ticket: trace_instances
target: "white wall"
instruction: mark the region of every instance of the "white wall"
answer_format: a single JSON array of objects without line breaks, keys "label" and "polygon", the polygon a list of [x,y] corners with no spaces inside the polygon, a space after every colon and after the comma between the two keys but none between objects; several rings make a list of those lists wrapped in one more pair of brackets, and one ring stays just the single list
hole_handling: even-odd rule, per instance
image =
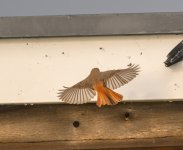
[{"label": "white wall", "polygon": [[58,89],[62,89],[62,86],[70,86],[85,78],[93,67],[98,67],[103,71],[110,69],[114,69],[125,68],[130,63],[140,64],[141,70],[140,75],[128,84],[116,90],[123,95],[125,100],[144,100],[167,99],[179,99],[183,98],[183,61],[170,68],[166,68],[163,63],[165,61],[167,53],[177,44],[183,39],[183,35],[160,35],[156,36],[127,36],[105,37],[60,38],[27,39],[0,39],[0,67],[1,71],[0,80],[0,103],[53,102],[60,102],[57,97],[57,93]]}]

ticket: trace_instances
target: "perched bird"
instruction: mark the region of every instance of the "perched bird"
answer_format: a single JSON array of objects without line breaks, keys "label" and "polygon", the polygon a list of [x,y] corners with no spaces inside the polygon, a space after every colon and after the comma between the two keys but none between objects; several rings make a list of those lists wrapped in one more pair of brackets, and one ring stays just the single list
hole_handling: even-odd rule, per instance
[{"label": "perched bird", "polygon": [[137,76],[140,68],[139,65],[131,65],[131,66],[125,69],[113,70],[102,72],[97,68],[93,68],[90,73],[89,76],[80,82],[76,84],[71,87],[63,87],[66,89],[60,90],[58,97],[64,101],[64,102],[72,104],[81,104],[86,103],[92,99],[96,94],[96,92],[98,96],[97,101],[97,106],[100,107],[103,105],[112,105],[116,104],[121,101],[122,101],[123,97],[123,96],[117,93],[110,89],[115,89],[126,84]]}]

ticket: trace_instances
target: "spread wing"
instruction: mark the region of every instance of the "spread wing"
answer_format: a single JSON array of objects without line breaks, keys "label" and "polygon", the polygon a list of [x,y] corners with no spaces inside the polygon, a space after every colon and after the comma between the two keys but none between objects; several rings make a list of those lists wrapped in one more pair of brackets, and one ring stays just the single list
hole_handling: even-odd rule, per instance
[{"label": "spread wing", "polygon": [[105,84],[108,88],[115,89],[126,84],[136,77],[138,74],[140,68],[139,65],[133,65],[126,69],[114,70],[113,70],[102,72],[102,78]]},{"label": "spread wing", "polygon": [[93,91],[92,86],[88,79],[86,77],[86,79],[78,83],[71,87],[63,87],[66,89],[60,90],[60,92],[58,94],[59,99],[62,99],[64,102],[72,104],[81,104],[86,103],[92,99],[96,94],[94,90]]}]

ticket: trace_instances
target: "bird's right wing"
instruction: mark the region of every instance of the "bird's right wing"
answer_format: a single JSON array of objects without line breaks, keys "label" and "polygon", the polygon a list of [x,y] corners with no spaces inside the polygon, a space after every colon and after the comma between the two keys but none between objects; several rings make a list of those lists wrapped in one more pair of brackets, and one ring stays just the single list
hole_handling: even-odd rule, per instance
[{"label": "bird's right wing", "polygon": [[88,81],[87,78],[86,79],[78,83],[71,87],[63,87],[66,88],[62,90],[58,90],[61,92],[57,93],[60,95],[58,95],[59,99],[61,99],[65,102],[71,104],[81,104],[86,103],[92,99],[96,94],[94,90],[93,91],[92,87]]},{"label": "bird's right wing", "polygon": [[102,72],[103,80],[105,84],[108,88],[115,89],[126,84],[136,77],[138,74],[140,68],[139,65],[134,65],[130,66],[131,67],[125,69],[113,70]]}]

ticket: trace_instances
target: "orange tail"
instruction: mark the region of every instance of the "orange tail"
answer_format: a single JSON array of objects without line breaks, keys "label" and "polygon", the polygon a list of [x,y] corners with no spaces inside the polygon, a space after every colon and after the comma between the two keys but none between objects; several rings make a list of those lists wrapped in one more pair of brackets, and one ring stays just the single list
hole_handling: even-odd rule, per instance
[{"label": "orange tail", "polygon": [[122,101],[123,97],[123,96],[115,92],[108,88],[104,87],[102,83],[95,85],[95,87],[94,87],[98,94],[97,105],[99,107],[101,107],[103,105],[114,105],[121,101]]}]

